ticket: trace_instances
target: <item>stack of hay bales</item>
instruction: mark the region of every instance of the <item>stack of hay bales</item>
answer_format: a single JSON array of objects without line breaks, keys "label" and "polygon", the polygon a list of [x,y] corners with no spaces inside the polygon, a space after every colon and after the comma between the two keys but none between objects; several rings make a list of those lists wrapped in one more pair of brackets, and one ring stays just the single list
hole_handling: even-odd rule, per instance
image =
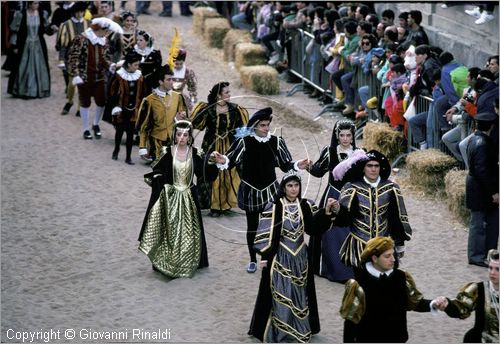
[{"label": "stack of hay bales", "polygon": [[235,57],[235,48],[237,44],[242,43],[250,43],[252,39],[249,31],[236,29],[232,29],[227,32],[223,42],[224,52],[224,61],[234,61]]},{"label": "stack of hay bales", "polygon": [[230,30],[230,26],[227,19],[223,18],[206,18],[204,25],[204,38],[208,43],[209,46],[221,49],[223,48],[224,40],[226,33]]},{"label": "stack of hay bales", "polygon": [[410,153],[406,158],[406,163],[409,174],[409,182],[416,187],[416,188],[431,194],[436,194],[444,189],[444,177],[446,173],[457,165],[457,161],[452,157],[436,149],[429,149]]},{"label": "stack of hay bales", "polygon": [[470,215],[470,210],[467,209],[465,205],[465,191],[466,177],[468,173],[467,171],[455,169],[451,169],[444,177],[446,197],[446,201],[451,212],[465,225],[469,225]]},{"label": "stack of hay bales", "polygon": [[265,65],[261,65],[257,66],[253,66],[241,67],[240,71],[240,75],[242,83],[244,87],[252,90],[260,94],[266,95],[270,95],[279,94],[280,88],[278,76],[278,72],[273,68],[269,66]]},{"label": "stack of hay bales", "polygon": [[363,145],[366,150],[376,150],[382,153],[391,161],[404,151],[404,144],[403,146],[404,138],[403,133],[392,129],[387,123],[372,123],[368,122],[363,131]]},{"label": "stack of hay bales", "polygon": [[236,45],[234,55],[235,53],[235,66],[238,70],[242,68],[240,67],[246,66],[267,65],[266,62],[267,62],[266,55],[264,47],[259,44],[245,43],[240,43]]},{"label": "stack of hay bales", "polygon": [[199,7],[193,9],[193,30],[196,34],[203,35],[204,31],[205,20],[208,18],[216,18],[220,17],[220,16],[215,9],[208,7]]}]

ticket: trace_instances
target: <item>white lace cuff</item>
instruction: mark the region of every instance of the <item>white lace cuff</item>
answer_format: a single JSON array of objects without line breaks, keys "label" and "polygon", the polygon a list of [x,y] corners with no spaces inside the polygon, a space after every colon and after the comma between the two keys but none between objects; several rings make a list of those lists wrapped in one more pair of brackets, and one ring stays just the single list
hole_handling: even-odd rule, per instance
[{"label": "white lace cuff", "polygon": [[225,163],[223,164],[216,163],[217,168],[220,170],[225,170],[229,168],[229,158],[228,160],[227,156],[223,155],[223,156],[225,159]]},{"label": "white lace cuff", "polygon": [[117,113],[122,112],[122,111],[121,107],[116,106],[116,108],[115,106],[112,110],[112,115],[116,115]]}]

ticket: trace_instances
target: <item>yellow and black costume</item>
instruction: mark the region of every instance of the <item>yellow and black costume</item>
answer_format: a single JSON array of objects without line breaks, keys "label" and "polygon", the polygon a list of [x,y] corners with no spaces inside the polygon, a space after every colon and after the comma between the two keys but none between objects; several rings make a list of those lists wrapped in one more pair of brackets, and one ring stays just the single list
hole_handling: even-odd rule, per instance
[{"label": "yellow and black costume", "polygon": [[215,165],[208,165],[204,159],[195,148],[191,148],[188,159],[184,161],[177,160],[172,152],[171,146],[163,148],[163,154],[152,164],[153,172],[145,174],[145,180],[152,188],[152,193],[139,238],[140,243],[139,249],[149,257],[155,269],[170,277],[192,277],[196,269],[208,266],[208,259],[206,243],[196,187],[193,181],[195,175],[198,180],[207,179],[215,179],[217,175],[217,169]]},{"label": "yellow and black costume", "polygon": [[[248,123],[249,117],[248,113],[246,109],[234,103],[227,102],[228,112],[224,113],[217,113],[216,104],[210,105],[204,102],[200,102],[194,109],[191,116],[194,129],[205,130],[201,147],[205,152],[210,153],[214,150],[222,154],[226,153],[231,145],[235,140],[235,132],[237,128],[244,126]],[[240,182],[240,178],[236,169],[229,170],[221,170],[217,179],[212,183],[203,183],[200,187],[200,193],[202,209],[211,209],[217,211],[221,211],[228,210],[237,206],[238,202],[237,197],[237,193]]]}]

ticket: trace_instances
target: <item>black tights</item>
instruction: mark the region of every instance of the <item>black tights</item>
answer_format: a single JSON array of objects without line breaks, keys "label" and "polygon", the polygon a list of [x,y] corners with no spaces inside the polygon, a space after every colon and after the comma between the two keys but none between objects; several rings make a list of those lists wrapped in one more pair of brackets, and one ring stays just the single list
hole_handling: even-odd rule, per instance
[{"label": "black tights", "polygon": [[123,136],[124,131],[126,134],[126,160],[129,161],[131,160],[131,154],[133,143],[134,127],[133,123],[130,122],[126,123],[120,123],[115,125],[116,132],[115,135],[115,146],[113,154],[117,154],[120,150],[121,141]]},{"label": "black tights", "polygon": [[258,227],[259,221],[259,217],[260,213],[256,212],[248,212],[247,210],[246,214],[247,224],[247,232],[246,236],[247,240],[247,244],[250,256],[250,261],[253,262],[257,262],[256,256],[256,252],[254,248],[254,241],[256,236],[256,232]]}]

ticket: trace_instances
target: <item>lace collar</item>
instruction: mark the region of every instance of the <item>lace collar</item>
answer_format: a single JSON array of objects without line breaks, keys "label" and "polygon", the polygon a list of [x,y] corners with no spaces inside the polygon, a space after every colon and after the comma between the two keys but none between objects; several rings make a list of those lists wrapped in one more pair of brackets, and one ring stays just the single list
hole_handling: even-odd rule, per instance
[{"label": "lace collar", "polygon": [[139,79],[142,74],[140,70],[136,70],[136,71],[132,73],[128,72],[125,68],[121,67],[117,72],[118,75],[125,80],[130,81],[135,81]]},{"label": "lace collar", "polygon": [[363,177],[364,181],[372,187],[375,188],[377,187],[381,180],[380,175],[374,183],[370,182],[366,177]]},{"label": "lace collar", "polygon": [[76,19],[78,18],[72,17],[71,18],[72,22],[77,23],[82,23],[84,22],[84,18]]},{"label": "lace collar", "polygon": [[255,138],[258,142],[264,143],[269,141],[271,137],[271,133],[269,131],[267,135],[268,136],[262,137],[259,136],[254,133],[251,134],[251,136]]},{"label": "lace collar", "polygon": [[106,38],[104,37],[98,37],[90,27],[86,29],[84,33],[85,37],[87,37],[92,44],[93,45],[100,44],[98,45],[104,46],[106,43]]},{"label": "lace collar", "polygon": [[134,50],[139,54],[143,56],[147,56],[152,52],[153,48],[151,47],[147,47],[144,49],[139,48],[137,44],[134,45]]}]

